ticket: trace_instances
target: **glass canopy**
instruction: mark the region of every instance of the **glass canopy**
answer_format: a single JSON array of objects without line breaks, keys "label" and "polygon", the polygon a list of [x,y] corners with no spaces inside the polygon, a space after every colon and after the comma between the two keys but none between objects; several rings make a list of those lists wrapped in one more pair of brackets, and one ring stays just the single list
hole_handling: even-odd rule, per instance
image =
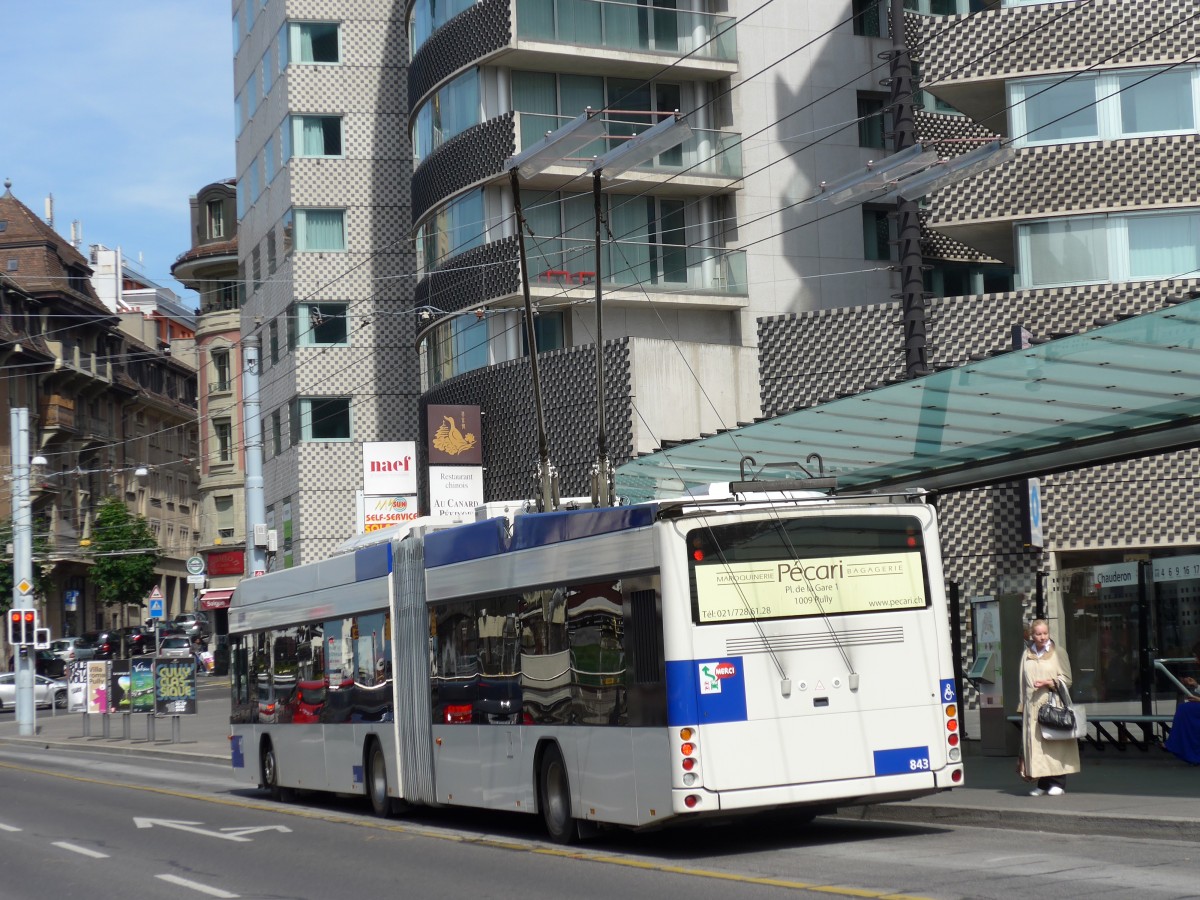
[{"label": "glass canopy", "polygon": [[1092,330],[779,416],[635,459],[616,470],[617,494],[627,502],[673,497],[715,483],[757,479],[797,478],[796,488],[804,488],[802,465],[813,476],[837,477],[838,490],[961,489],[1200,445],[1200,300],[1194,299]]}]

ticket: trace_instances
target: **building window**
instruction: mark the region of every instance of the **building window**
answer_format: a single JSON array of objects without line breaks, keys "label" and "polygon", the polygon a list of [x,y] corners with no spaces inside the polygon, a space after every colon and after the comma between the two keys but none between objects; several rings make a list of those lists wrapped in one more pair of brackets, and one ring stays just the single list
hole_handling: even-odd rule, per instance
[{"label": "building window", "polygon": [[862,210],[862,221],[864,248],[864,258],[870,260],[891,260],[893,256],[893,251],[890,210],[873,208],[864,206]]},{"label": "building window", "polygon": [[343,156],[342,127],[342,120],[341,116],[319,115],[295,115],[290,117],[291,133],[291,147],[296,157],[339,157]]},{"label": "building window", "polygon": [[11,258],[6,261],[6,271],[11,272],[15,272],[19,270],[19,263],[17,258]]},{"label": "building window", "polygon": [[336,64],[341,61],[339,31],[338,23],[314,22],[291,22],[289,26],[288,55],[289,62],[303,64]]},{"label": "building window", "polygon": [[217,239],[225,237],[224,204],[223,200],[209,200],[206,206],[207,214],[207,231],[209,239]]},{"label": "building window", "polygon": [[216,516],[217,535],[222,538],[231,538],[235,535],[234,506],[234,499],[232,495],[219,495],[214,497]]},{"label": "building window", "polygon": [[347,303],[310,303],[297,305],[297,334],[299,346],[344,346],[349,344],[348,332]]},{"label": "building window", "polygon": [[231,420],[227,418],[214,419],[214,429],[216,445],[216,461],[222,463],[232,462],[232,429]]},{"label": "building window", "polygon": [[881,9],[881,0],[853,0],[852,8],[853,12],[853,34],[862,36],[879,37],[887,36],[889,32],[887,21],[886,7]]},{"label": "building window", "polygon": [[859,146],[866,148],[887,149],[890,143],[887,138],[887,133],[890,129],[888,112],[889,98],[884,95],[858,92],[857,99]]},{"label": "building window", "polygon": [[295,209],[294,213],[295,229],[295,247],[296,251],[327,252],[345,251],[346,245],[344,210],[336,209]]},{"label": "building window", "polygon": [[281,411],[278,409],[272,412],[270,419],[271,435],[273,447],[273,456],[279,456],[282,451]]},{"label": "building window", "polygon": [[[480,76],[477,68],[463,73],[442,87],[421,105],[413,118],[412,141],[415,162],[419,162],[450,139],[482,121],[482,112],[480,102]],[[538,116],[538,125],[544,125],[546,117]],[[556,123],[547,130],[554,130]]]},{"label": "building window", "polygon": [[1020,284],[1022,288],[1133,280],[1188,277],[1200,272],[1200,210],[1083,216],[1026,223],[1017,226]]},{"label": "building window", "polygon": [[270,359],[272,364],[278,364],[280,357],[279,332],[278,319],[272,319],[268,327],[268,338]]},{"label": "building window", "polygon": [[212,351],[211,357],[215,379],[210,388],[215,391],[228,391],[230,387],[230,356],[228,350]]},{"label": "building window", "polygon": [[297,423],[299,441],[349,441],[351,437],[351,402],[349,398],[301,398],[294,404],[293,417]]}]

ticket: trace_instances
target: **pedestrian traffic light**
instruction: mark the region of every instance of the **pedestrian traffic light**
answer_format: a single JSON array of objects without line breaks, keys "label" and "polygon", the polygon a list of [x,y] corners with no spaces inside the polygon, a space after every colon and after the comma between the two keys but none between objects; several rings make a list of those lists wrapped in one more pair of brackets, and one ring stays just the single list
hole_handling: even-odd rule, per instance
[{"label": "pedestrian traffic light", "polygon": [[9,644],[13,646],[29,646],[35,644],[39,625],[39,619],[37,611],[33,609],[11,609],[8,615],[8,634]]}]

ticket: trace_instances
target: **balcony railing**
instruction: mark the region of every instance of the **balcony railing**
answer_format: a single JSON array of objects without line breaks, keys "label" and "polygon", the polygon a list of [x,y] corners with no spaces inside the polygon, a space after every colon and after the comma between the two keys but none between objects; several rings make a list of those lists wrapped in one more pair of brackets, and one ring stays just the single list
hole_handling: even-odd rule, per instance
[{"label": "balcony railing", "polygon": [[700,59],[737,62],[735,18],[616,0],[517,0],[517,39],[550,42],[618,50],[656,53]]},{"label": "balcony railing", "polygon": [[[619,241],[601,246],[602,283],[614,287],[628,287],[652,292],[701,293],[744,295],[748,293],[745,251],[661,243]],[[559,287],[581,287],[595,282],[595,257],[590,240],[535,236],[529,239],[528,263],[531,283]]]},{"label": "balcony railing", "polygon": [[[737,179],[742,176],[741,134],[712,130],[692,129],[692,136],[687,141],[633,168],[637,171]],[[655,112],[612,111],[606,118],[608,135],[592,143],[564,162],[582,165],[611,150],[653,125],[663,114]],[[516,112],[516,126],[519,152],[542,140],[545,135],[569,123],[573,117],[536,113]]]}]

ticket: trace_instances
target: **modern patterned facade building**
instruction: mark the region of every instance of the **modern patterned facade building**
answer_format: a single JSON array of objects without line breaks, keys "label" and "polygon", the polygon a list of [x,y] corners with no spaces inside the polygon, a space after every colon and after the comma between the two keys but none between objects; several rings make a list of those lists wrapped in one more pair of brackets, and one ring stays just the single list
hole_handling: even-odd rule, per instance
[{"label": "modern patterned facade building", "polygon": [[[1107,321],[1163,307],[1200,291],[1200,199],[1195,178],[1200,144],[1200,68],[1193,57],[1200,33],[1194,4],[1180,0],[1065,0],[1058,2],[997,4],[969,15],[910,20],[917,28],[924,91],[965,114],[957,119],[927,111],[917,126],[927,140],[998,135],[1018,150],[1012,162],[933,194],[927,201],[927,248],[938,267],[1005,266],[1014,271],[1014,289],[931,297],[929,362],[949,368],[1010,347],[1014,325],[1038,340],[1090,329]],[[1044,547],[1023,544],[1020,500],[1025,485],[1014,483],[942,498],[948,574],[966,601],[981,596],[1012,597],[1032,614],[1040,578],[1057,633],[1070,650],[1081,695],[1092,702],[1136,703],[1140,689],[1135,676],[1137,649],[1151,646],[1163,657],[1184,657],[1200,634],[1200,583],[1192,575],[1200,546],[1200,522],[1190,496],[1200,460],[1191,450],[1048,476],[1040,480]],[[898,305],[887,303],[761,319],[763,411],[771,415],[903,376],[902,359],[894,352]],[[1138,624],[1137,560],[1171,561],[1147,611],[1147,634]],[[950,156],[971,143],[939,145]]]},{"label": "modern patterned facade building", "polygon": [[279,538],[272,564],[280,567],[322,558],[354,532],[364,442],[413,439],[417,433],[419,379],[415,352],[409,197],[411,162],[405,125],[407,98],[403,9],[386,0],[236,0],[233,4],[237,143],[238,257],[246,294],[241,306],[242,335],[261,340],[260,395],[267,523]]}]

